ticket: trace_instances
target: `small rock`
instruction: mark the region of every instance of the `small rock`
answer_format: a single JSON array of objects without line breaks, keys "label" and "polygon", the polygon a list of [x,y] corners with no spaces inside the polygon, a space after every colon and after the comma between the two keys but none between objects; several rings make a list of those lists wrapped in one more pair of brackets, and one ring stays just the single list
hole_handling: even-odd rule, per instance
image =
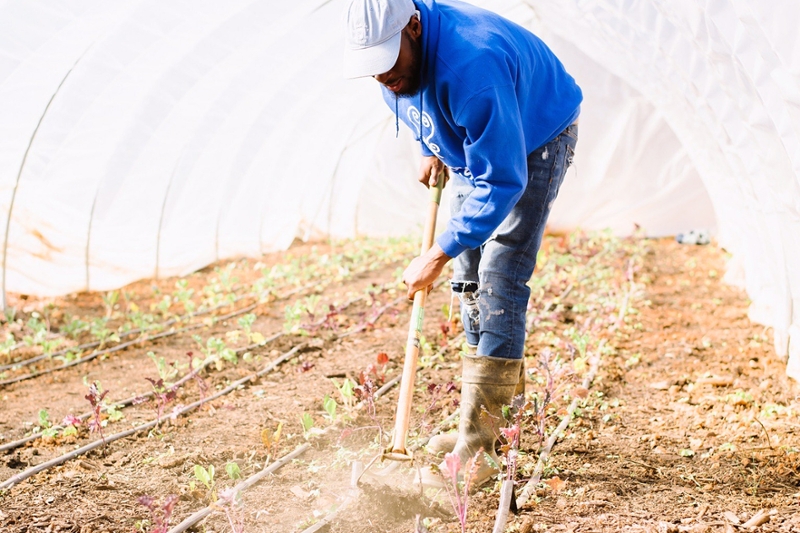
[{"label": "small rock", "polygon": [[659,521],[657,527],[657,533],[679,533],[677,526],[669,522]]},{"label": "small rock", "polygon": [[656,390],[669,390],[673,383],[669,381],[658,381],[660,382],[655,382],[650,384],[649,387]]}]

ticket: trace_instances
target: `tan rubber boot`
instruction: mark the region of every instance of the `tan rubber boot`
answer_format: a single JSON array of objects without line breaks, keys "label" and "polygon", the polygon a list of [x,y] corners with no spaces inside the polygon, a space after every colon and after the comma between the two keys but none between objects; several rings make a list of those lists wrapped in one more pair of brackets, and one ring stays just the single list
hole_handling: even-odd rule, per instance
[{"label": "tan rubber boot", "polygon": [[[431,438],[426,446],[426,450],[430,453],[438,456],[442,456],[447,453],[452,452],[455,446],[458,436],[457,432],[436,435]],[[526,388],[525,381],[525,367],[524,360],[520,366],[519,378],[512,398],[522,395],[524,396]]]},{"label": "tan rubber boot", "polygon": [[[513,360],[483,356],[473,356],[465,355],[463,359],[462,383],[458,437],[453,449],[464,465],[482,449],[483,453],[478,456],[477,470],[472,481],[473,487],[478,487],[498,471],[499,459],[495,451],[496,436],[503,425],[502,418],[502,406],[510,404],[519,381],[522,360]],[[424,486],[443,487],[442,478],[426,468],[420,472],[419,482]],[[490,416],[480,416],[485,409]],[[444,462],[438,467],[443,470]]]}]

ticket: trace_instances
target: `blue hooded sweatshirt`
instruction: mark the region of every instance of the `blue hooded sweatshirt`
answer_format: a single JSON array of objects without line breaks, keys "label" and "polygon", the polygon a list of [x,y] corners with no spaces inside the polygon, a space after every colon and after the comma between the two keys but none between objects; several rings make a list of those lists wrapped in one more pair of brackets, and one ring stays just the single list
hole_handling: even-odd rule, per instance
[{"label": "blue hooded sweatshirt", "polygon": [[436,241],[448,256],[455,257],[465,250],[479,247],[487,240],[507,216],[522,195],[527,184],[527,155],[553,139],[577,118],[582,97],[581,90],[549,48],[531,32],[496,14],[456,0],[415,0],[422,24],[422,79],[419,94],[399,98],[381,85],[385,102],[416,135],[422,146],[423,156],[436,155],[452,170],[471,180],[476,187],[453,218]]}]

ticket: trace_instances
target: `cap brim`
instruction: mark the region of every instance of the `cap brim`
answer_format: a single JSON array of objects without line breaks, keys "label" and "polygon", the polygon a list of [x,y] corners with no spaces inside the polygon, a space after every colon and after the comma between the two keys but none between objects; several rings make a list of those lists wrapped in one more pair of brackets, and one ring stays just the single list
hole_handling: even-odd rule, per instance
[{"label": "cap brim", "polygon": [[398,33],[381,44],[366,48],[352,49],[346,48],[344,54],[344,76],[347,78],[356,78],[379,75],[389,71],[395,64],[399,55],[402,32]]}]

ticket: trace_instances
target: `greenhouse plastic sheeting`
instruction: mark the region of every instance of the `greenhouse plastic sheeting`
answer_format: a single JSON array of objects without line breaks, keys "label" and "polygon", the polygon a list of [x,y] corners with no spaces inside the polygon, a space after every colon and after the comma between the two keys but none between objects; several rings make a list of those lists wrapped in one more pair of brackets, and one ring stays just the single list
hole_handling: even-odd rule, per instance
[{"label": "greenhouse plastic sheeting", "polygon": [[[3,291],[51,296],[77,290],[109,290],[139,278],[183,274],[222,258],[284,249],[296,238],[418,232],[426,195],[414,179],[419,148],[404,126],[398,132],[373,80],[344,80],[341,75],[343,0],[251,1],[152,0],[119,2],[10,0],[0,3],[0,184]],[[550,44],[585,89],[578,152],[550,221],[553,228],[607,228],[626,235],[638,224],[651,235],[669,235],[693,229],[710,229],[733,256],[727,277],[745,287],[752,301],[751,318],[773,328],[778,354],[789,357],[789,373],[800,379],[800,38],[796,28],[800,7],[796,0],[761,2],[754,0],[489,0],[475,3],[501,13],[538,33]]]}]

